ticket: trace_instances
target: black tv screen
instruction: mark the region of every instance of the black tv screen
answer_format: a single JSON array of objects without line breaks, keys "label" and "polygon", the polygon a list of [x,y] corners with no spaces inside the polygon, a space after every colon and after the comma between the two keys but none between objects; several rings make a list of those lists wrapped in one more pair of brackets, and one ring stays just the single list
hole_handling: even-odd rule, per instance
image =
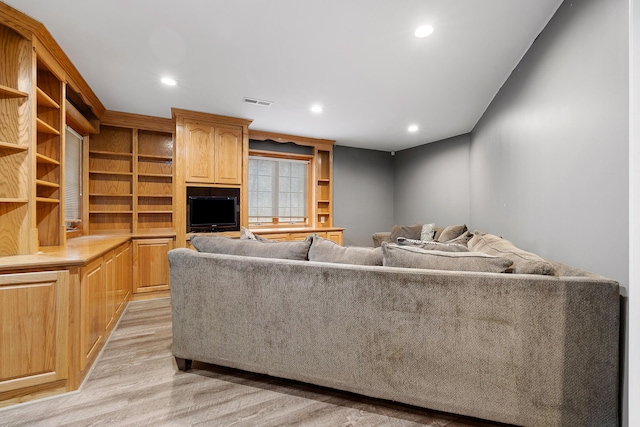
[{"label": "black tv screen", "polygon": [[237,197],[205,196],[189,196],[189,227],[196,228],[236,227],[238,225],[237,218]]}]

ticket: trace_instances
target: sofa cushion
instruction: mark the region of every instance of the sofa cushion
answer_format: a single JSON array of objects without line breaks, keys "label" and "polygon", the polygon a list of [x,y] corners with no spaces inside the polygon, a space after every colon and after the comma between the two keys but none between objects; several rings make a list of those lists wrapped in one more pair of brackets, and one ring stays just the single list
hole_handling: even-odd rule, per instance
[{"label": "sofa cushion", "polygon": [[476,231],[468,243],[469,250],[487,254],[499,256],[507,258],[513,261],[513,265],[514,273],[528,274],[554,275],[554,265],[535,254],[528,252],[517,247],[511,242],[498,236],[482,233]]},{"label": "sofa cushion", "polygon": [[382,265],[382,250],[380,247],[376,248],[358,247],[344,247],[330,240],[314,235],[312,243],[310,247],[308,257],[310,261],[314,261],[345,264],[368,265]]},{"label": "sofa cushion", "polygon": [[267,244],[263,242],[249,239],[243,240],[229,238],[221,236],[193,236],[190,243],[200,252],[216,253],[257,257],[299,260],[307,260],[308,252],[313,237],[309,236],[303,241],[297,241],[275,242]]},{"label": "sofa cushion", "polygon": [[396,243],[398,237],[402,237],[410,239],[414,239],[419,240],[421,237],[422,228],[422,224],[415,224],[410,226],[404,225],[394,225],[391,230],[390,242]]},{"label": "sofa cushion", "polygon": [[449,241],[458,237],[468,230],[467,229],[466,225],[453,225],[451,226],[446,226],[443,230],[439,235],[437,240],[440,242],[445,242]]},{"label": "sofa cushion", "polygon": [[444,270],[503,273],[508,271],[512,264],[511,260],[505,258],[474,252],[447,252],[435,250],[426,250],[418,247],[410,246],[402,246],[394,244],[383,243],[382,247],[383,257],[383,265],[390,267],[399,267]]},{"label": "sofa cushion", "polygon": [[406,239],[402,237],[399,237],[397,243],[398,245],[405,246],[413,246],[428,250],[438,250],[448,252],[469,252],[469,250],[465,242],[465,244],[446,242],[446,243],[434,241],[426,241],[410,239]]}]

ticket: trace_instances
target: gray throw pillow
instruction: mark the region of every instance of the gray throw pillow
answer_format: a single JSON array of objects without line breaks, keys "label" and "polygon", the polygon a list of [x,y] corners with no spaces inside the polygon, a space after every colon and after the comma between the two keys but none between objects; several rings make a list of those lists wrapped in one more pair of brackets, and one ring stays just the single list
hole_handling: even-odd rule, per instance
[{"label": "gray throw pillow", "polygon": [[514,273],[527,274],[554,275],[554,265],[535,254],[523,250],[515,246],[512,242],[495,235],[475,232],[473,238],[467,243],[470,250],[492,255],[500,256],[512,260],[513,264]]},{"label": "gray throw pillow", "polygon": [[509,272],[512,261],[508,259],[475,252],[446,252],[435,250],[427,250],[412,246],[403,246],[387,243],[382,243],[383,261],[383,266],[441,270],[501,273]]},{"label": "gray throw pillow", "polygon": [[248,239],[246,240],[233,239],[221,236],[203,236],[200,235],[191,237],[191,243],[198,251],[203,252],[257,257],[299,260],[307,260],[308,252],[313,237],[309,236],[303,241],[297,241],[275,242],[267,244],[260,241]]},{"label": "gray throw pillow", "polygon": [[445,227],[443,231],[439,234],[438,241],[441,242],[447,242],[458,237],[468,230],[467,229],[466,225],[454,225]]},{"label": "gray throw pillow", "polygon": [[314,235],[312,243],[309,252],[308,257],[310,261],[314,261],[345,264],[366,265],[382,265],[382,250],[380,247],[376,248],[358,247],[344,247],[330,240]]},{"label": "gray throw pillow", "polygon": [[403,225],[394,225],[391,230],[390,242],[395,243],[397,242],[398,237],[402,237],[410,239],[414,239],[418,240],[421,238],[422,226],[421,224],[415,224],[411,226]]}]

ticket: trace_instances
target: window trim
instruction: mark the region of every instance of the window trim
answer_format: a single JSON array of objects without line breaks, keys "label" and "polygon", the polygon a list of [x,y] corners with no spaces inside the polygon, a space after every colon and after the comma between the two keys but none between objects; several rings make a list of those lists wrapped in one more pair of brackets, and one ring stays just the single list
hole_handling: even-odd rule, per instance
[{"label": "window trim", "polygon": [[249,150],[248,157],[260,157],[285,160],[307,161],[307,198],[306,196],[307,210],[306,221],[294,224],[288,223],[279,223],[276,218],[271,222],[263,222],[259,224],[248,222],[251,229],[272,229],[276,228],[287,229],[307,228],[311,226],[312,221],[315,210],[313,204],[313,192],[315,187],[313,185],[314,155],[300,154],[259,150]]}]

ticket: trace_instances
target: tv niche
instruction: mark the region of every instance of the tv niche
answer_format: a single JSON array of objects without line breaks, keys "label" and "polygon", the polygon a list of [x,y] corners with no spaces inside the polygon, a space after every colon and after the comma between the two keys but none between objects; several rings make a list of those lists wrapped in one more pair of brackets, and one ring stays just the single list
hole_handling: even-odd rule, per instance
[{"label": "tv niche", "polygon": [[187,232],[207,232],[240,231],[240,211],[239,207],[240,197],[240,190],[235,188],[191,187],[187,187]]}]

